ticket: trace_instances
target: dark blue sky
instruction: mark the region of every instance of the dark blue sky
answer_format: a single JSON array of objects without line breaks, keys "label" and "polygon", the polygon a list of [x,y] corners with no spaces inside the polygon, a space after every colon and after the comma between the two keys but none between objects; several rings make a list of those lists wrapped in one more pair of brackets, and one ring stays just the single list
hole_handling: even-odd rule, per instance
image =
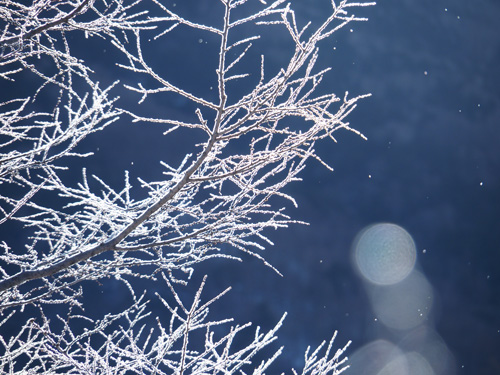
[{"label": "dark blue sky", "polygon": [[[373,96],[358,108],[351,122],[369,138],[366,143],[346,135],[330,151],[332,163],[336,169],[333,174],[324,176],[315,170],[308,170],[314,180],[302,187],[300,201],[312,225],[301,232],[301,239],[286,237],[292,243],[302,242],[309,252],[316,251],[324,258],[333,251],[328,265],[318,273],[355,284],[345,256],[355,234],[367,225],[378,222],[393,222],[406,228],[416,241],[419,265],[435,292],[434,327],[454,356],[457,372],[461,374],[488,374],[500,372],[500,274],[500,206],[498,196],[500,192],[500,105],[500,42],[497,21],[500,8],[495,2],[380,1],[369,13],[370,22],[354,27],[354,33],[341,35],[332,63],[344,85],[352,92],[372,92]],[[370,317],[372,313],[361,290],[351,287],[351,291],[331,302],[332,312],[349,305],[350,320],[335,325],[359,347],[379,336],[398,341],[400,337],[377,327]],[[320,278],[307,283],[321,288],[325,279]]]},{"label": "dark blue sky", "polygon": [[[288,317],[279,335],[286,352],[277,363],[276,371],[300,366],[306,345],[316,345],[339,329],[337,347],[354,340],[348,352],[356,361],[350,374],[374,374],[388,349],[401,352],[421,351],[433,371],[424,374],[500,374],[500,167],[500,4],[492,0],[467,1],[381,0],[377,5],[361,11],[370,21],[347,26],[324,45],[317,65],[333,67],[323,84],[341,97],[346,89],[353,95],[372,93],[372,97],[362,101],[350,117],[350,124],[368,137],[367,142],[347,131],[336,134],[339,143],[326,142],[317,146],[318,154],[336,170],[332,173],[313,161],[302,175],[304,181],[287,187],[287,192],[296,198],[300,208],[287,211],[295,218],[309,222],[310,226],[295,226],[269,234],[275,245],[266,251],[266,259],[284,274],[280,277],[256,259],[250,258],[241,263],[214,261],[196,271],[195,281],[209,272],[208,286],[213,294],[232,284],[233,291],[213,307],[213,313],[219,317],[235,316],[240,324],[247,321],[269,328],[287,311]],[[383,324],[374,310],[374,289],[359,276],[351,260],[351,249],[357,234],[367,226],[386,222],[404,227],[416,244],[418,273],[432,290],[433,301],[425,323],[408,330],[396,330]],[[88,139],[83,146],[97,151],[94,158],[76,162],[72,168],[78,176],[83,165],[112,184],[122,185],[124,169],[130,169],[132,177],[160,178],[159,158],[176,164],[192,146],[191,139],[175,133],[169,138],[159,137],[163,129],[143,128],[124,119]],[[155,64],[190,89],[209,96],[210,85],[215,87],[215,75],[210,63],[216,57],[207,44],[190,48],[200,37],[177,31],[164,38],[165,47],[158,50]],[[95,39],[91,39],[80,46],[102,81],[127,80],[128,76],[116,70],[112,63],[116,56],[110,47]],[[285,34],[264,35],[265,44],[260,45],[269,55],[270,66],[285,60],[289,51],[284,45]],[[152,102],[144,109],[158,116],[173,113],[180,117],[192,115],[192,109],[184,100],[172,99],[170,103]],[[329,6],[329,0],[301,0],[295,6],[297,14],[319,23]],[[215,10],[208,0],[180,3],[177,10],[210,18]],[[375,341],[379,355],[373,357],[370,372],[363,372]],[[121,103],[135,106],[138,98],[123,94]],[[427,349],[432,346],[441,357],[433,360]]]}]

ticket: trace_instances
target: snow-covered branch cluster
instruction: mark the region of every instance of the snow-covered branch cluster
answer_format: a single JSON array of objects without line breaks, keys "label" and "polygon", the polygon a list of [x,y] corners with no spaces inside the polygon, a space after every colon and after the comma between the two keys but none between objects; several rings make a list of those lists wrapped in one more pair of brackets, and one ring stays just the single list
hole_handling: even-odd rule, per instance
[{"label": "snow-covered branch cluster", "polygon": [[[0,346],[4,353],[0,360],[1,373],[17,374],[36,373],[53,374],[57,373],[76,374],[206,374],[210,373],[233,374],[263,374],[284,348],[280,348],[268,359],[255,364],[251,361],[257,353],[277,339],[276,333],[282,324],[286,313],[271,330],[264,332],[257,326],[251,340],[243,346],[235,341],[240,333],[251,329],[251,323],[229,326],[233,319],[213,321],[208,319],[209,307],[229,290],[223,292],[206,302],[201,301],[206,276],[189,306],[185,305],[167,277],[162,276],[173,295],[176,306],[170,304],[158,294],[158,298],[171,318],[164,321],[157,319],[155,325],[149,326],[145,321],[149,314],[148,304],[143,295],[136,298],[132,306],[117,314],[106,314],[101,320],[94,320],[69,310],[65,315],[57,315],[58,325],[57,331],[41,309],[39,322],[34,319],[29,320],[15,337],[6,340],[0,336]],[[347,346],[332,353],[334,335],[327,348],[324,341],[313,353],[306,352],[303,375],[341,373],[345,360],[341,358]],[[12,312],[1,324],[6,324],[14,317]],[[194,345],[189,342],[194,339],[198,340]],[[216,333],[213,327],[219,327]]]},{"label": "snow-covered branch cluster", "polygon": [[[215,4],[221,12],[218,26],[191,21],[189,15],[179,14],[162,1],[34,0],[31,6],[8,0],[0,2],[0,84],[14,88],[28,78],[33,82],[17,96],[0,96],[0,225],[18,223],[29,230],[24,248],[13,248],[6,241],[0,242],[0,310],[7,325],[26,309],[38,308],[38,316],[21,325],[18,334],[9,339],[1,337],[0,362],[5,372],[32,371],[79,373],[234,373],[249,367],[254,353],[274,340],[279,324],[267,334],[256,332],[255,340],[244,349],[232,351],[231,344],[235,335],[247,326],[235,326],[218,339],[210,327],[228,322],[211,322],[207,317],[209,303],[201,304],[201,287],[190,308],[184,306],[171,282],[187,283],[197,264],[212,257],[239,259],[239,251],[255,256],[268,265],[261,252],[270,242],[265,229],[285,227],[298,222],[284,213],[283,198],[295,205],[295,200],[284,192],[285,185],[297,180],[307,161],[313,158],[328,167],[315,152],[315,144],[342,128],[357,133],[345,119],[363,96],[316,94],[328,69],[316,69],[320,43],[349,22],[366,20],[353,14],[352,10],[374,4],[331,0],[331,12],[318,27],[307,22],[303,27],[291,6],[283,0],[268,3],[249,0],[221,0]],[[179,165],[158,161],[164,177],[160,180],[131,182],[127,170],[122,190],[113,189],[102,176],[88,176],[84,168],[80,181],[66,181],[61,172],[70,167],[70,157],[91,155],[78,145],[89,135],[115,122],[120,117],[147,125],[165,126],[165,135],[184,129],[196,132],[202,141],[190,146],[195,152],[187,153]],[[181,28],[217,41],[218,59],[212,70],[218,95],[210,97],[186,89],[173,82],[152,60],[150,43],[168,43],[170,33]],[[122,281],[132,292],[134,305],[117,315],[109,314],[97,321],[74,312],[82,307],[83,281],[102,280],[112,277]],[[91,65],[73,53],[72,36],[100,38],[116,49],[116,68],[128,72],[128,84],[116,82],[103,89],[94,79]],[[179,307],[173,308],[160,296],[171,316],[169,325],[159,318],[156,329],[141,323],[148,314],[148,302],[135,295],[134,278],[159,279],[158,274],[166,282]],[[244,63],[266,30],[282,30],[288,35],[292,48],[286,67],[268,73],[264,54],[256,67]],[[147,115],[139,108],[150,100],[168,100],[174,93],[193,105],[192,120]],[[318,350],[306,358],[305,374],[339,373],[340,352],[331,357],[331,342],[323,359],[317,360]],[[58,316],[57,332],[43,309],[49,303],[69,307],[65,317]],[[137,97],[139,105],[123,107],[113,92],[121,86]],[[190,331],[206,329],[204,348],[191,349]],[[252,367],[253,374],[262,374],[274,358]],[[240,82],[254,82],[245,94],[231,88]],[[253,29],[252,36],[238,32]],[[136,196],[138,186],[144,194]]]}]

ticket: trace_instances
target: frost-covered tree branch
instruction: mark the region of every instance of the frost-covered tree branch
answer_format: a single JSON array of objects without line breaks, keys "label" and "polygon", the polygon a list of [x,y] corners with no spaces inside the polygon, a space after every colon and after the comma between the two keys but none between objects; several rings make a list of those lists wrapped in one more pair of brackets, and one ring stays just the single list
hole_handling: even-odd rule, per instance
[{"label": "frost-covered tree branch", "polygon": [[[96,321],[68,310],[66,316],[57,315],[61,329],[55,331],[43,312],[41,324],[34,320],[28,321],[17,336],[7,341],[0,337],[0,347],[6,352],[0,360],[0,367],[4,372],[15,374],[30,371],[42,371],[46,373],[88,374],[102,373],[117,374],[126,372],[132,374],[219,374],[264,374],[274,360],[282,351],[282,346],[270,358],[255,365],[251,360],[259,351],[277,340],[276,332],[282,324],[286,313],[270,331],[263,332],[257,327],[251,341],[241,348],[234,341],[240,333],[250,329],[251,323],[227,327],[233,320],[208,321],[209,306],[219,299],[227,290],[203,304],[201,297],[206,277],[197,292],[190,306],[185,306],[177,292],[169,282],[167,277],[163,277],[174,295],[177,306],[171,305],[160,296],[158,298],[172,317],[169,321],[156,320],[156,326],[150,327],[144,322],[148,316],[148,303],[143,296],[138,296],[132,306],[118,314],[106,314],[103,319]],[[345,360],[341,358],[347,347],[331,353],[335,334],[326,349],[323,342],[311,355],[309,347],[305,355],[306,363],[301,374],[336,374],[342,372]],[[199,331],[203,340],[195,345],[196,349],[189,349],[191,338]],[[16,371],[16,362],[23,362],[23,356],[29,356],[29,360],[20,371]],[[74,321],[85,327],[80,333],[75,333],[72,327]],[[213,327],[225,327],[225,334],[215,333]]]},{"label": "frost-covered tree branch", "polygon": [[[30,7],[10,0],[0,2],[2,33],[0,37],[0,79],[8,85],[33,77],[35,88],[19,97],[0,97],[0,225],[19,222],[30,234],[23,248],[0,242],[0,312],[10,320],[25,308],[38,308],[41,318],[28,320],[10,341],[2,338],[4,370],[82,373],[90,371],[153,373],[233,373],[248,365],[254,353],[274,340],[276,328],[267,334],[256,333],[255,341],[242,351],[230,352],[233,336],[247,326],[234,326],[225,337],[216,339],[209,327],[220,322],[207,321],[207,305],[200,305],[201,286],[190,308],[184,307],[171,282],[187,283],[197,264],[213,257],[240,260],[239,252],[251,254],[269,266],[261,252],[270,243],[265,230],[300,222],[285,214],[283,199],[295,204],[294,198],[284,193],[284,187],[298,179],[308,160],[315,159],[329,168],[315,152],[316,142],[334,138],[334,132],[343,129],[362,135],[350,126],[346,118],[365,95],[356,96],[316,93],[329,69],[316,68],[321,43],[349,22],[366,20],[352,12],[374,4],[366,2],[331,1],[331,13],[318,25],[304,23],[286,1],[219,0],[220,23],[202,24],[158,0],[142,1],[34,0]],[[156,181],[136,180],[145,195],[139,195],[126,170],[123,189],[113,189],[103,177],[89,176],[84,168],[80,182],[67,182],[64,172],[71,164],[70,158],[91,156],[80,145],[87,136],[115,123],[119,117],[148,125],[165,127],[165,137],[174,131],[197,132],[199,140],[179,165],[158,161],[164,177]],[[152,46],[167,42],[175,29],[195,32],[213,42],[219,56],[212,69],[217,95],[210,96],[184,88],[156,65]],[[124,312],[96,321],[73,312],[82,307],[83,281],[102,280],[112,277],[122,281],[132,293],[134,304]],[[90,65],[75,53],[70,34],[80,38],[98,38],[113,46],[120,55],[115,64],[130,77],[127,84],[116,82],[102,89]],[[168,329],[160,323],[147,334],[141,321],[147,314],[147,301],[136,296],[134,278],[158,279],[161,274],[180,307],[175,310],[159,295],[173,318]],[[287,63],[277,70],[270,69],[263,53],[255,66],[247,63],[259,42],[269,30],[286,32],[292,48]],[[141,106],[153,99],[167,102],[174,94],[192,104],[191,119],[145,115]],[[323,360],[316,360],[319,349],[306,357],[304,373],[339,373],[341,351],[330,358],[331,343]],[[60,304],[69,308],[61,332],[55,332],[44,312],[45,304]],[[206,330],[204,351],[190,349],[189,332],[202,328]],[[114,93],[120,86],[137,98],[138,106],[123,106]],[[70,322],[81,319],[94,326],[83,333],[75,333]],[[274,357],[252,370],[262,374]],[[32,359],[16,367],[17,357]],[[251,88],[244,92],[235,88],[241,83]],[[118,321],[126,321],[128,325],[115,328]]]}]

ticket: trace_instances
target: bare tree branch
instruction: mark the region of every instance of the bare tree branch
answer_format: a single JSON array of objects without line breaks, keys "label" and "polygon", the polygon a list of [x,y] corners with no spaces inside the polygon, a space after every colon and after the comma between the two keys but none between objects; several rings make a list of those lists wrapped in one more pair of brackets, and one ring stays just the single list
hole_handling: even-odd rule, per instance
[{"label": "bare tree branch", "polygon": [[[188,283],[197,265],[213,257],[241,260],[241,253],[251,254],[273,269],[261,252],[271,243],[266,231],[302,222],[287,215],[284,201],[296,205],[294,198],[283,191],[288,184],[300,180],[300,174],[311,158],[330,168],[315,151],[316,142],[334,138],[334,132],[344,129],[365,137],[350,126],[347,117],[366,96],[318,92],[330,68],[317,68],[320,43],[350,22],[366,20],[352,12],[374,3],[331,2],[331,9],[319,26],[303,21],[285,1],[221,0],[213,10],[220,12],[217,27],[189,17],[159,1],[133,0],[35,0],[28,6],[9,0],[0,1],[0,80],[11,85],[31,78],[33,82],[21,96],[10,96],[8,90],[0,95],[0,229],[13,222],[24,228],[27,237],[22,245],[0,242],[0,312],[5,318],[0,325],[14,322],[24,309],[36,309],[31,319],[18,323],[18,333],[10,338],[0,337],[0,371],[14,374],[32,372],[80,374],[87,373],[223,374],[244,373],[262,374],[283,350],[279,349],[260,365],[252,364],[254,355],[273,342],[284,317],[267,334],[256,330],[255,337],[245,348],[234,348],[233,339],[250,324],[232,326],[219,338],[212,327],[227,324],[231,320],[213,321],[208,318],[208,307],[227,291],[203,304],[202,299],[203,281],[191,304],[185,305],[174,285]],[[194,132],[198,136],[177,166],[158,161],[164,176],[156,180],[139,179],[134,187],[126,171],[123,188],[117,190],[102,177],[88,175],[84,168],[80,182],[68,179],[65,171],[72,166],[71,157],[91,157],[83,142],[88,136],[116,123],[120,117],[126,121],[165,127],[165,136],[174,130]],[[155,59],[154,52],[179,31],[208,37],[218,59],[210,66],[216,94],[209,96],[206,90],[184,87],[182,77],[170,77]],[[75,312],[84,306],[87,281],[104,282],[111,277],[119,281],[129,290],[132,305],[122,312],[95,319]],[[105,88],[95,80],[95,66],[78,53],[77,42],[94,36],[114,50],[113,68],[127,73],[125,85],[117,81]],[[284,33],[293,49],[280,70],[265,75],[264,53],[255,66],[250,58],[270,29]],[[162,295],[157,296],[171,315],[169,324],[159,317],[152,328],[147,298],[138,291],[137,280],[157,281],[163,279],[176,302],[176,307]],[[345,348],[332,355],[332,341],[308,354],[302,374],[339,374],[345,367],[341,356]],[[188,102],[193,111],[184,118],[156,113],[146,114],[143,105],[153,100],[168,104],[173,94]],[[47,305],[62,306],[56,325],[48,315]],[[138,101],[133,107],[114,94],[120,90]],[[193,331],[205,330],[204,343],[192,341]]]}]

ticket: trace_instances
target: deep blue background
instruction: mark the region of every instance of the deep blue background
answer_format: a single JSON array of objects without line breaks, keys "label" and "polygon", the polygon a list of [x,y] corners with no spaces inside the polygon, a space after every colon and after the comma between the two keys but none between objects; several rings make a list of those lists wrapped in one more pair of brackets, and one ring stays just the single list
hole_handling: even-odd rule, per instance
[{"label": "deep blue background", "polygon": [[[350,251],[353,240],[364,227],[379,222],[391,222],[404,227],[413,237],[417,247],[419,268],[434,289],[435,301],[429,323],[454,357],[445,374],[500,374],[500,52],[500,4],[492,0],[467,1],[381,0],[375,7],[364,8],[361,13],[369,18],[369,22],[350,25],[324,44],[318,65],[333,67],[323,85],[342,96],[346,89],[353,95],[372,93],[372,97],[364,100],[350,117],[350,125],[366,134],[368,141],[346,132],[337,134],[338,143],[323,143],[317,151],[336,170],[332,173],[313,161],[302,175],[304,181],[286,188],[296,199],[300,208],[287,211],[294,217],[312,224],[269,233],[276,245],[267,251],[266,258],[284,274],[282,278],[251,257],[242,263],[215,261],[202,266],[193,277],[198,280],[207,271],[209,295],[232,285],[233,291],[212,308],[214,316],[235,316],[240,323],[248,321],[270,328],[286,310],[289,316],[279,335],[287,351],[277,363],[276,371],[300,366],[306,345],[316,345],[339,329],[338,347],[353,339],[348,355],[375,339],[383,338],[397,345],[400,336],[382,327],[374,318],[364,285],[351,265]],[[97,135],[90,137],[84,146],[96,151],[96,157],[84,161],[90,171],[119,186],[123,180],[123,169],[130,169],[133,177],[160,177],[158,158],[175,164],[192,145],[185,136],[173,134],[169,139],[157,136],[163,129],[143,128],[124,119]],[[200,90],[200,95],[209,95],[209,86],[216,87],[212,63],[216,57],[207,45],[193,47],[200,37],[177,31],[164,38],[165,47],[155,51],[157,64],[190,91]],[[80,47],[103,81],[128,78],[110,63],[117,55],[98,40],[92,39]],[[267,44],[260,45],[268,53],[271,69],[285,59],[290,51],[284,45],[286,34],[264,35]],[[158,115],[192,116],[192,108],[181,99],[167,102],[150,102],[145,109]],[[296,1],[295,9],[300,17],[320,22],[328,10],[329,0]],[[197,17],[216,17],[218,8],[207,0],[177,4],[179,12],[191,12]],[[124,96],[121,103],[136,105],[137,98]],[[116,291],[106,289],[104,295],[113,295],[117,299]]]}]

